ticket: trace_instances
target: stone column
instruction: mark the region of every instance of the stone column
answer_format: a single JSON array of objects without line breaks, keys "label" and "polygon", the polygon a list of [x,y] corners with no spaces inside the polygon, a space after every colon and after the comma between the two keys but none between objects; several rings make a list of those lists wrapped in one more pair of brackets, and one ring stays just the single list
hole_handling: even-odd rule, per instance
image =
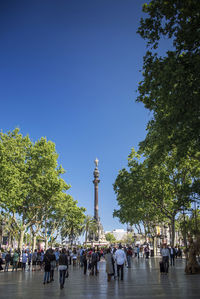
[{"label": "stone column", "polygon": [[99,222],[98,207],[98,185],[100,181],[99,178],[98,162],[99,162],[97,158],[96,158],[95,162],[94,160],[96,166],[93,175],[94,173],[94,181],[93,179],[94,187],[94,219],[98,222]]}]

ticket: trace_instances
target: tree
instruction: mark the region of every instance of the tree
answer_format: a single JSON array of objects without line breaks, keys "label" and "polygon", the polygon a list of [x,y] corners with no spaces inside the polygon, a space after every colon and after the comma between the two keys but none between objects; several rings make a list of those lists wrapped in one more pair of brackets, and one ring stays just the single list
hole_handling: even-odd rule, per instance
[{"label": "tree", "polygon": [[149,159],[145,159],[141,164],[138,160],[140,158],[133,148],[128,161],[129,171],[125,169],[120,171],[114,185],[114,190],[117,195],[117,199],[120,209],[114,211],[114,216],[118,217],[122,223],[128,223],[138,225],[143,224],[145,231],[145,235],[148,233],[152,233],[152,237],[154,237],[155,227],[161,223],[167,222],[171,228],[171,241],[174,245],[175,231],[175,221],[176,217],[184,207],[187,210],[192,202],[191,193],[193,178],[193,171],[195,168],[195,163],[189,159],[183,159],[177,163],[176,160],[176,152],[172,152],[171,155],[167,155],[160,165],[154,165],[153,167],[149,167]]},{"label": "tree", "polygon": [[85,208],[77,206],[77,201],[74,201],[74,200],[70,202],[70,207],[66,213],[61,223],[61,228],[60,230],[62,239],[64,239],[67,237],[71,240],[71,244],[72,244],[74,239],[79,236],[81,235],[82,231],[83,224],[85,219],[85,213],[84,215],[85,209]]},{"label": "tree", "polygon": [[121,241],[121,243],[128,244],[130,245],[131,244],[135,242],[135,239],[132,233],[126,233],[128,234],[124,235]]},{"label": "tree", "polygon": [[56,207],[65,193],[70,187],[61,177],[65,170],[57,164],[58,155],[56,152],[54,143],[43,138],[33,143],[28,136],[23,137],[19,132],[19,129],[15,129],[13,132],[4,133],[0,133],[0,205],[3,212],[9,214],[12,220],[12,224],[17,228],[20,233],[19,244],[19,248],[22,249],[25,231],[30,227],[35,239],[37,233],[44,222],[46,223],[49,216],[55,215]]},{"label": "tree", "polygon": [[107,241],[111,243],[115,243],[116,241],[116,239],[112,233],[108,233],[105,235],[106,241]]},{"label": "tree", "polygon": [[200,210],[199,209],[195,210],[192,210],[192,212],[190,216],[189,213],[183,214],[185,213],[180,214],[177,220],[177,226],[180,231],[181,231],[182,235],[187,237],[187,239],[190,235],[191,237],[199,235],[200,231],[199,227],[200,219]]},{"label": "tree", "polygon": [[88,236],[91,235],[96,234],[96,233],[98,229],[98,227],[96,221],[92,216],[88,215],[86,215],[82,229],[82,233],[85,234],[85,242],[89,241],[88,240]]},{"label": "tree", "polygon": [[133,224],[142,235],[144,230],[145,239],[147,237],[147,233],[153,230],[153,229],[159,222],[163,221],[164,217],[160,210],[155,208],[152,203],[153,199],[153,192],[151,192],[151,188],[153,188],[152,176],[149,173],[148,166],[147,162],[140,163],[140,156],[132,148],[132,153],[129,155],[128,162],[129,171],[123,168],[119,173],[114,184],[114,190],[117,196],[118,204],[120,208],[119,210],[114,210],[113,217],[118,217],[122,223],[128,223],[132,226]]},{"label": "tree", "polygon": [[[138,32],[147,42],[148,49],[144,57],[143,70],[143,79],[139,84],[139,94],[137,101],[144,103],[145,107],[153,112],[153,117],[147,127],[148,133],[144,141],[140,143],[140,147],[148,154],[153,162],[160,162],[164,156],[176,147],[177,149],[177,158],[188,156],[200,160],[199,147],[200,149],[200,107],[199,103],[200,79],[200,2],[195,0],[152,0],[147,4],[143,4],[143,11],[149,16],[141,20]],[[162,44],[163,38],[167,38],[169,42],[164,55],[160,57],[158,53],[159,47]]]}]

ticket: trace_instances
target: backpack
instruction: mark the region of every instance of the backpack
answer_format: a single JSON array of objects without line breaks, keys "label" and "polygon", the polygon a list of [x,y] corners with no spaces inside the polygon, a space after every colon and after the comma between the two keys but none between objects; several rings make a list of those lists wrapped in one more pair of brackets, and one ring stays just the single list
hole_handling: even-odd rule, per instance
[{"label": "backpack", "polygon": [[32,261],[36,262],[37,258],[37,254],[38,253],[34,252],[32,257]]},{"label": "backpack", "polygon": [[93,253],[92,254],[92,262],[98,262],[99,261],[99,257],[97,253],[95,252]]}]

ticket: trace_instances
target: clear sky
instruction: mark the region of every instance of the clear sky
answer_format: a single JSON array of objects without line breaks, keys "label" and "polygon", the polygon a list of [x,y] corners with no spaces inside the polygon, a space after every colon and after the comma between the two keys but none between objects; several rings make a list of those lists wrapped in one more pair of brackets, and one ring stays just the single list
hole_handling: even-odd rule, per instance
[{"label": "clear sky", "polygon": [[99,159],[100,182],[99,189],[99,213],[105,230],[124,227],[112,217],[113,209],[117,207],[114,191],[112,186],[120,169],[127,165],[127,157],[133,146],[137,148],[138,143],[144,139],[146,133],[145,128],[150,116],[149,112],[145,110],[142,104],[135,103],[137,86],[141,78],[142,59],[146,50],[144,41],[136,33],[142,13],[141,8],[144,0],[31,0],[18,1],[0,0],[0,94],[1,110],[0,127],[5,132],[19,126],[23,135],[29,134],[33,142],[43,136],[56,143],[56,148],[59,155],[59,162],[67,172],[64,176],[67,183],[71,184],[70,194],[78,201],[79,205],[87,208],[87,214],[93,215],[93,207],[94,195],[92,183],[95,157]]}]

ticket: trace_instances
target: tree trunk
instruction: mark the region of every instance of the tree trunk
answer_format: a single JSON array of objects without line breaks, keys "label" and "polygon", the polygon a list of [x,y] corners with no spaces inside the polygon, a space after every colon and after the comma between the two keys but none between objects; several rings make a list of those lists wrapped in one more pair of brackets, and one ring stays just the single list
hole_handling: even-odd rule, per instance
[{"label": "tree trunk", "polygon": [[88,233],[86,229],[85,236],[85,243],[87,243],[87,240],[88,236],[87,238]]},{"label": "tree trunk", "polygon": [[174,246],[175,236],[175,216],[172,216],[171,223],[171,245]]},{"label": "tree trunk", "polygon": [[152,237],[153,241],[153,248],[154,256],[157,255],[157,238],[154,236]]},{"label": "tree trunk", "polygon": [[32,248],[32,250],[33,252],[36,248],[36,234],[33,234]]},{"label": "tree trunk", "polygon": [[155,239],[155,247],[156,245],[155,250],[156,248],[155,252],[156,257],[158,253],[158,240],[156,236]]},{"label": "tree trunk", "polygon": [[144,225],[144,230],[145,242],[147,242],[147,234],[146,227]]},{"label": "tree trunk", "polygon": [[21,252],[23,248],[23,243],[25,231],[25,228],[24,228],[20,230],[20,235],[19,244],[18,246],[20,250]]}]

